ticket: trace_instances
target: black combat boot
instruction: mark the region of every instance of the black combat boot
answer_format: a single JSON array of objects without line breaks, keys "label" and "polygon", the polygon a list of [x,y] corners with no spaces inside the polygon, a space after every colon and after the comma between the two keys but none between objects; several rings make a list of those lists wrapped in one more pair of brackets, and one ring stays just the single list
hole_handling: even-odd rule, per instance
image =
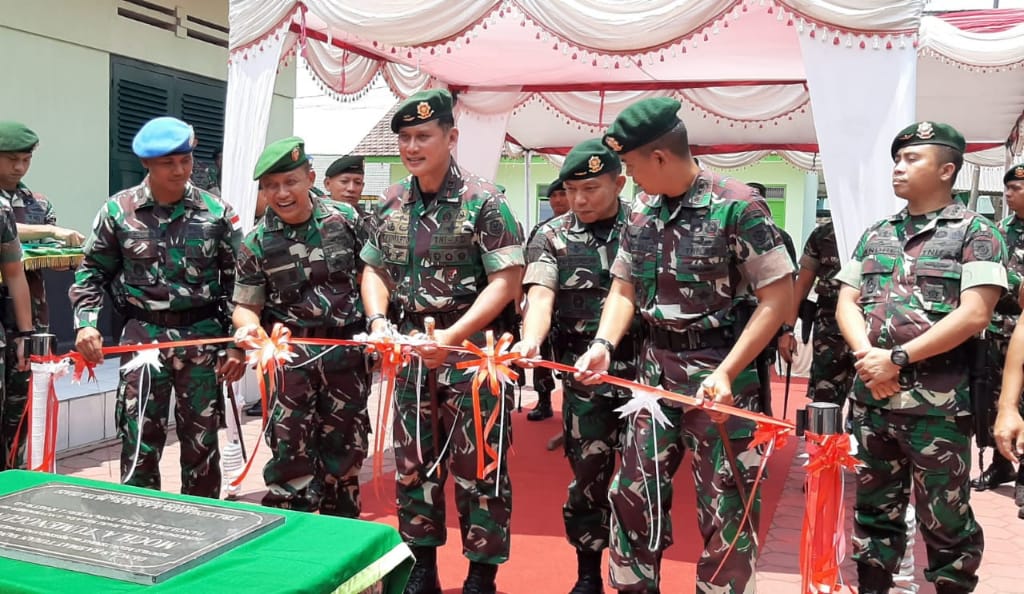
[{"label": "black combat boot", "polygon": [[1010,461],[997,453],[989,466],[978,478],[971,481],[970,484],[975,491],[983,491],[995,488],[1005,483],[1013,481],[1017,476]]},{"label": "black combat boot", "polygon": [[603,582],[601,575],[601,561],[602,553],[599,551],[581,551],[577,550],[578,574],[578,579],[573,588],[569,594],[604,594]]},{"label": "black combat boot", "polygon": [[936,594],[968,594],[972,591],[967,587],[956,584],[942,583],[935,584]]},{"label": "black combat boot", "polygon": [[861,594],[889,594],[892,583],[892,575],[883,569],[872,565],[857,563],[857,569],[859,586],[858,591]]},{"label": "black combat boot", "polygon": [[467,577],[463,585],[463,594],[496,594],[496,586],[495,579],[498,566],[493,564],[471,561]]},{"label": "black combat boot", "polygon": [[442,594],[437,569],[436,557],[437,551],[436,547],[413,546],[411,549],[416,560],[403,594]]},{"label": "black combat boot", "polygon": [[538,401],[536,407],[527,414],[527,421],[538,421],[553,417],[553,412],[550,392],[538,392]]},{"label": "black combat boot", "polygon": [[[1018,467],[1018,471],[1015,484],[1014,500],[1016,505],[1020,508],[1024,508],[1024,462],[1021,462]],[[1024,518],[1024,515],[1020,516]]]}]

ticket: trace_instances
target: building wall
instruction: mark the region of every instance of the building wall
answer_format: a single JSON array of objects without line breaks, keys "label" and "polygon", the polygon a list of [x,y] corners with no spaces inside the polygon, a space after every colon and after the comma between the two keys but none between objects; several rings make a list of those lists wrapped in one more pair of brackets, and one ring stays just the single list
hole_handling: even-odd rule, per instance
[{"label": "building wall", "polygon": [[[108,195],[110,54],[116,54],[220,80],[227,79],[227,49],[178,35],[117,15],[118,0],[0,0],[0,54],[4,55],[5,92],[0,95],[0,118],[20,120],[39,133],[41,140],[25,183],[52,198],[62,224],[86,232],[103,199]],[[293,66],[281,70],[272,107],[269,139],[291,134],[295,79]],[[167,6],[180,5],[185,13],[219,24],[227,25],[228,0],[149,0]]]}]

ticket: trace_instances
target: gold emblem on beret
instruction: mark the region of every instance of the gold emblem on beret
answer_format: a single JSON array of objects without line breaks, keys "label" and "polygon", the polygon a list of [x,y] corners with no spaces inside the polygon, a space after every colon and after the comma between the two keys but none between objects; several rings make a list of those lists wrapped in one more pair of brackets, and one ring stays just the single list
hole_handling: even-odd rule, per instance
[{"label": "gold emblem on beret", "polygon": [[604,141],[607,146],[613,150],[617,152],[622,152],[622,146],[618,140],[614,137],[609,135],[604,137]]},{"label": "gold emblem on beret", "polygon": [[434,113],[428,102],[422,100],[417,106],[417,115],[420,120],[425,120],[431,117]]},{"label": "gold emblem on beret", "polygon": [[298,147],[294,147],[291,152],[291,160],[294,162],[298,161],[300,156],[300,151]]},{"label": "gold emblem on beret", "polygon": [[926,121],[920,123],[917,128],[916,132],[916,136],[923,140],[928,140],[934,137],[935,133],[932,124]]},{"label": "gold emblem on beret", "polygon": [[1019,166],[1015,168],[1014,173],[1014,177],[1020,179],[1024,179],[1024,166]]},{"label": "gold emblem on beret", "polygon": [[598,155],[592,155],[588,161],[588,173],[596,173],[600,172],[603,168],[604,164],[603,163]]}]

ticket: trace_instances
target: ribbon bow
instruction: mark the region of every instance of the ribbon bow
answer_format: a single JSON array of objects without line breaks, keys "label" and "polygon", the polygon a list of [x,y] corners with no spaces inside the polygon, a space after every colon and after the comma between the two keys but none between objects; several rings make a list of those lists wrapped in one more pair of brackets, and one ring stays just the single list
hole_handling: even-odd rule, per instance
[{"label": "ribbon bow", "polygon": [[[509,333],[504,333],[495,345],[493,332],[488,331],[486,335],[487,344],[483,349],[465,340],[463,346],[470,355],[477,355],[476,359],[456,363],[456,369],[466,369],[474,371],[472,391],[474,422],[477,451],[477,478],[482,479],[492,471],[499,468],[500,460],[500,452],[494,450],[486,440],[499,419],[503,419],[504,397],[501,384],[510,384],[518,378],[518,373],[511,368],[510,364],[520,357],[519,353],[509,351],[513,338]],[[493,397],[498,398],[498,405],[492,411],[485,424],[483,419],[480,392],[480,387],[486,382]],[[492,462],[486,464],[485,455],[492,458]]]}]

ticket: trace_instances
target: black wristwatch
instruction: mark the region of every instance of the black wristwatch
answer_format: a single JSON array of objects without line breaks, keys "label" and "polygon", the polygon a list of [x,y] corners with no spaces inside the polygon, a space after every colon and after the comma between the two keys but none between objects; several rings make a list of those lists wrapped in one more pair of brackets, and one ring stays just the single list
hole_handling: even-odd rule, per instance
[{"label": "black wristwatch", "polygon": [[780,327],[780,333],[783,334],[789,334],[793,333],[794,329],[795,328],[791,325],[787,323],[783,323]]},{"label": "black wristwatch", "polygon": [[907,367],[910,363],[908,354],[901,345],[896,345],[891,350],[890,359],[893,364],[901,368]]},{"label": "black wristwatch", "polygon": [[367,333],[372,333],[372,327],[374,322],[381,319],[386,319],[386,315],[379,313],[369,316],[366,320],[366,329]]},{"label": "black wristwatch", "polygon": [[608,340],[603,338],[596,337],[589,342],[588,348],[593,347],[595,344],[600,345],[607,349],[608,353],[610,354],[614,353],[615,345]]}]

